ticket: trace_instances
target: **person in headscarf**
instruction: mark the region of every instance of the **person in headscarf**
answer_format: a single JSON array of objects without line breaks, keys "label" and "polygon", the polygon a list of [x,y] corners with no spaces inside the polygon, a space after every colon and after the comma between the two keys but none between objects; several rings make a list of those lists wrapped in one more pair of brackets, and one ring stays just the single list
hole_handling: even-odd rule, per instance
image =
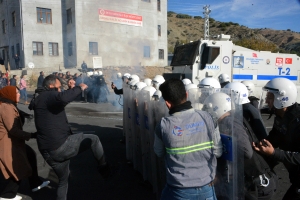
[{"label": "person in headscarf", "polygon": [[42,181],[38,176],[36,155],[33,149],[26,144],[25,145],[25,140],[29,140],[31,138],[36,138],[36,133],[31,133],[23,131],[22,126],[23,124],[16,104],[20,101],[20,94],[18,88],[15,86],[6,86],[0,90],[0,168],[3,175],[6,180],[6,185],[2,191],[0,191],[0,195],[1,199],[19,199],[23,198],[17,194],[21,179],[29,178],[30,186],[33,192],[37,191],[51,183],[48,181]]}]

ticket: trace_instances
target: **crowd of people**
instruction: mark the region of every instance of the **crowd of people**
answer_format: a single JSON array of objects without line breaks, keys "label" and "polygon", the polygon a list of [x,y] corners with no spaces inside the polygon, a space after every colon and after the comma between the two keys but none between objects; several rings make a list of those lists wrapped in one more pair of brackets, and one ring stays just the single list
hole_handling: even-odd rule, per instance
[{"label": "crowd of people", "polygon": [[[288,170],[292,185],[282,199],[300,199],[300,163],[299,148],[300,108],[296,102],[297,94],[297,88],[293,82],[284,78],[276,78],[271,80],[262,88],[263,93],[260,99],[253,96],[254,84],[248,81],[239,82],[231,82],[224,74],[219,76],[219,80],[212,78],[203,78],[197,86],[189,80],[170,79],[166,80],[160,75],[155,76],[153,80],[146,80],[142,82],[137,75],[123,74],[117,74],[117,80],[111,86],[115,93],[120,95],[127,91],[120,88],[123,82],[127,83],[130,89],[152,91],[153,99],[162,99],[169,110],[169,116],[164,117],[156,125],[154,136],[154,146],[153,150],[158,157],[163,157],[166,165],[166,184],[161,195],[161,199],[227,199],[232,196],[229,184],[224,184],[225,192],[218,191],[219,185],[224,181],[222,176],[228,172],[227,166],[221,156],[225,152],[223,141],[220,133],[236,132],[237,149],[245,163],[241,177],[244,181],[245,185],[240,195],[246,199],[271,199],[276,194],[278,178],[273,168],[281,161]],[[17,85],[15,76],[0,89],[0,168],[7,184],[0,193],[1,199],[22,199],[17,193],[21,180],[28,178],[32,192],[37,191],[48,185],[49,181],[38,178],[36,156],[33,149],[26,145],[25,141],[33,138],[37,140],[38,148],[44,159],[54,171],[59,180],[57,191],[57,199],[67,199],[69,169],[70,159],[86,150],[91,149],[98,166],[98,171],[105,180],[112,176],[111,169],[105,158],[105,154],[101,143],[97,135],[85,134],[74,134],[70,128],[66,117],[65,108],[68,103],[85,93],[87,101],[90,91],[92,100],[98,102],[109,92],[102,73],[75,75],[56,73],[44,77],[44,72],[40,72],[38,80],[36,94],[28,107],[34,111],[35,124],[37,132],[29,133],[23,130],[24,118],[29,115],[18,109],[17,104],[22,96],[27,100],[25,74]],[[269,134],[266,130],[261,115],[262,103],[258,104],[257,101],[266,103],[269,115],[275,114],[274,126]],[[196,88],[207,88],[197,98],[197,102],[192,102],[191,97]],[[238,105],[242,108],[239,119],[235,115]],[[232,95],[221,91],[221,86],[228,89]],[[0,80],[2,85],[4,76]]]},{"label": "crowd of people", "polygon": [[[292,184],[282,199],[300,199],[300,184],[299,129],[300,125],[299,114],[299,107],[296,101],[297,97],[297,88],[293,82],[285,78],[276,78],[269,81],[262,89],[264,93],[260,98],[254,96],[255,85],[249,81],[236,82],[230,83],[229,75],[221,74],[219,80],[212,78],[203,78],[197,86],[187,79],[181,80],[175,79],[159,82],[152,80],[151,86],[154,91],[152,100],[160,98],[155,97],[159,91],[169,111],[169,116],[163,118],[156,126],[155,133],[154,150],[157,156],[164,158],[166,169],[166,185],[162,192],[161,199],[236,199],[242,198],[249,199],[272,199],[276,194],[278,187],[278,177],[273,168],[282,161],[288,172]],[[237,154],[245,165],[233,176],[238,176],[239,180],[244,179],[245,184],[242,189],[233,195],[233,188],[228,187],[233,177],[229,174],[227,161],[219,155],[220,133],[231,133],[236,132]],[[271,133],[267,132],[260,113],[275,114],[275,119]],[[132,76],[124,77],[131,90],[149,90],[148,86],[137,89],[140,82]],[[124,89],[117,89],[113,84],[112,87],[116,94],[126,94]],[[234,96],[229,96],[222,92],[221,88],[227,89]],[[204,88],[203,92],[197,93],[197,88]],[[227,152],[224,145],[222,150]],[[240,170],[244,174],[238,174]],[[158,109],[153,112],[160,112]]]}]

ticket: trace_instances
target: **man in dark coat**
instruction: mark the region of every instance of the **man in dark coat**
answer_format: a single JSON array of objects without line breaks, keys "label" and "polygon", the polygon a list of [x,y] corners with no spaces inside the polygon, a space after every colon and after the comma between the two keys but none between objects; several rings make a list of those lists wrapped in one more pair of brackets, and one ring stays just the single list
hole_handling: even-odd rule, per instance
[{"label": "man in dark coat", "polygon": [[103,150],[102,145],[97,135],[80,133],[76,134],[73,134],[70,128],[66,114],[65,109],[69,102],[73,101],[76,97],[82,93],[82,90],[87,90],[87,85],[82,83],[77,86],[72,85],[71,89],[61,92],[61,84],[58,77],[54,75],[49,75],[44,80],[42,89],[32,103],[33,111],[34,109],[35,124],[37,131],[37,142],[39,150],[45,160],[53,169],[59,180],[57,191],[57,199],[67,199],[68,179],[70,171],[69,169],[70,159],[86,150],[91,149],[98,163],[98,171],[105,179],[110,175],[110,169],[106,163]]},{"label": "man in dark coat", "polygon": [[19,65],[20,59],[19,55],[17,54],[14,56],[15,64],[16,69],[21,69]]},{"label": "man in dark coat", "polygon": [[10,85],[13,86],[18,86],[16,85],[17,75],[13,75],[13,76],[10,80]]},{"label": "man in dark coat", "polygon": [[42,87],[42,86],[44,79],[44,72],[42,71],[41,70],[40,75],[38,79],[37,88]]}]

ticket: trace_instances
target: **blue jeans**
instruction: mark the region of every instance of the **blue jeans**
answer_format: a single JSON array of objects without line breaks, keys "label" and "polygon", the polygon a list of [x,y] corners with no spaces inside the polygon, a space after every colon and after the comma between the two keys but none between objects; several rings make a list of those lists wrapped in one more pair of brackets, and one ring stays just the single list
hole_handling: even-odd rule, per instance
[{"label": "blue jeans", "polygon": [[64,144],[61,145],[58,149],[53,151],[41,150],[41,154],[48,164],[51,166],[58,177],[59,180],[57,192],[57,200],[67,200],[68,182],[69,172],[70,174],[69,167],[70,159],[83,152],[89,149],[91,149],[99,165],[103,164],[105,163],[104,156],[103,148],[98,136],[90,134],[77,133],[79,134],[70,135],[67,139]]},{"label": "blue jeans", "polygon": [[27,101],[27,93],[26,88],[22,88],[24,89],[20,90],[21,99],[25,99],[23,100]]},{"label": "blue jeans", "polygon": [[189,188],[177,188],[166,185],[162,192],[161,199],[162,200],[217,200],[214,189],[214,186],[209,184],[201,187]]}]

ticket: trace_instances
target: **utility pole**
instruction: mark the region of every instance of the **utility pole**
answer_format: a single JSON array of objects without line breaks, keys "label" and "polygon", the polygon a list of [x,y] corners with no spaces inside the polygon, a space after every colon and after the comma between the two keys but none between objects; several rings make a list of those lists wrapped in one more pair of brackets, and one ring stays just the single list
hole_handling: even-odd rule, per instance
[{"label": "utility pole", "polygon": [[209,40],[209,15],[211,11],[209,8],[211,6],[207,5],[203,7],[204,11],[203,13],[204,15],[204,38],[205,40]]}]

